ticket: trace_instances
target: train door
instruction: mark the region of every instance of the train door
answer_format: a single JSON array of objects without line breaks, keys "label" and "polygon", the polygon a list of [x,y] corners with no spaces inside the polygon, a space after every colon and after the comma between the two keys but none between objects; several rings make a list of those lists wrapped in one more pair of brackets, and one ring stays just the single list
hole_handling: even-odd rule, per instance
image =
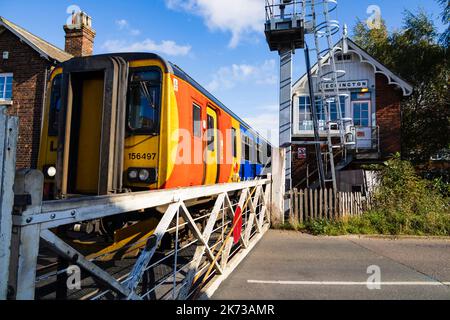
[{"label": "train door", "polygon": [[103,104],[104,90],[104,72],[88,72],[73,76],[74,103],[72,112],[71,141],[69,161],[69,193],[84,194],[97,194],[99,183],[99,171],[101,136]]},{"label": "train door", "polygon": [[218,127],[217,120],[217,115],[216,111],[209,107],[207,109],[207,129],[206,138],[207,142],[206,151],[206,171],[205,184],[214,184],[217,182],[218,172],[218,136],[217,131]]}]

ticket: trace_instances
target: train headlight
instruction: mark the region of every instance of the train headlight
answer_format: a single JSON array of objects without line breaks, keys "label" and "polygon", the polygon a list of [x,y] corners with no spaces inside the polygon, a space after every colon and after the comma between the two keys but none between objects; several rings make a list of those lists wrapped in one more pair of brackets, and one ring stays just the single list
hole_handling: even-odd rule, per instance
[{"label": "train headlight", "polygon": [[127,174],[129,182],[136,183],[136,182],[148,184],[152,184],[157,182],[158,180],[158,176],[157,169],[155,168],[129,168],[127,172]]},{"label": "train headlight", "polygon": [[139,172],[139,179],[141,182],[145,182],[149,180],[150,176],[150,174],[149,170],[145,169],[141,169]]},{"label": "train headlight", "polygon": [[134,169],[130,170],[129,170],[128,174],[128,178],[131,180],[136,180],[138,177],[138,170]]},{"label": "train headlight", "polygon": [[56,175],[57,171],[55,166],[51,165],[47,166],[45,166],[43,172],[44,170],[44,176],[45,174],[46,178],[53,179]]},{"label": "train headlight", "polygon": [[47,170],[47,175],[50,177],[55,177],[56,173],[56,168],[54,166],[50,166]]}]

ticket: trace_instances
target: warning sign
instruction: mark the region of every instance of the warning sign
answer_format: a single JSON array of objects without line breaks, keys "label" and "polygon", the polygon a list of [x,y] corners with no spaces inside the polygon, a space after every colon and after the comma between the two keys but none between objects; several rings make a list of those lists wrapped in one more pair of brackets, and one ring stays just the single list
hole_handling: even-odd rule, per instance
[{"label": "warning sign", "polygon": [[307,153],[306,148],[301,147],[299,148],[298,149],[298,159],[306,159],[307,157]]}]

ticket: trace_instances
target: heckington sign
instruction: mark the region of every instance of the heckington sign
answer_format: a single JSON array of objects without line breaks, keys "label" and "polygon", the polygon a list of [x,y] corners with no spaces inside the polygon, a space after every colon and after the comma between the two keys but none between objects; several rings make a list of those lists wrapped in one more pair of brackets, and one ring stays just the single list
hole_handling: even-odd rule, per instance
[{"label": "heckington sign", "polygon": [[[338,89],[353,89],[368,88],[368,80],[358,80],[356,81],[344,81],[338,82]],[[320,89],[331,90],[335,89],[335,85],[334,81],[329,83],[324,83],[320,84]]]}]

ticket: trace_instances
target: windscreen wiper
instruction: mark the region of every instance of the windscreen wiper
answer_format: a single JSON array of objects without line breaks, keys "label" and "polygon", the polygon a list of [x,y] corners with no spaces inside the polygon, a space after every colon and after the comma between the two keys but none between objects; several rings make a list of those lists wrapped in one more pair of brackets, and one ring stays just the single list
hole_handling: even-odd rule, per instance
[{"label": "windscreen wiper", "polygon": [[141,91],[144,95],[148,102],[150,107],[154,109],[156,109],[156,107],[154,103],[153,99],[150,94],[149,92],[145,81],[140,81],[139,83]]}]

